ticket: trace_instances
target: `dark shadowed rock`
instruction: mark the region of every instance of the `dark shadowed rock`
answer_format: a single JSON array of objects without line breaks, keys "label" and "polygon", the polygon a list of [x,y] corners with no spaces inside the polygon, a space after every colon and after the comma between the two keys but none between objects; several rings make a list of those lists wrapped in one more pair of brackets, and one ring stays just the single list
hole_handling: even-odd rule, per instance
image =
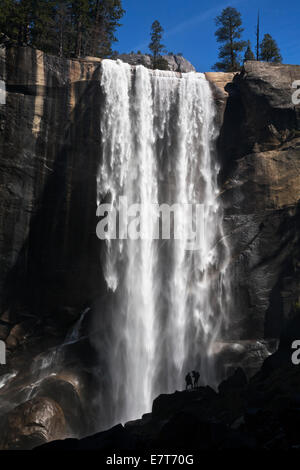
[{"label": "dark shadowed rock", "polygon": [[[79,316],[82,309],[101,289],[101,269],[99,259],[95,254],[100,247],[95,233],[96,219],[96,188],[95,175],[97,171],[100,139],[99,130],[100,100],[99,73],[99,62],[91,60],[68,60],[46,55],[39,51],[23,47],[0,49],[0,78],[6,81],[6,104],[0,106],[0,181],[1,190],[0,233],[0,256],[1,262],[0,285],[0,305],[5,312],[7,306],[19,324],[25,313],[41,319],[47,317],[58,326],[57,317],[61,317],[64,324],[68,326]],[[17,339],[14,335],[10,340],[11,347],[15,347]]]},{"label": "dark shadowed rock", "polygon": [[60,438],[66,434],[66,426],[63,412],[59,405],[54,401],[48,398],[40,397],[29,401],[21,405],[7,415],[4,419],[1,425],[1,449],[30,449],[45,442]]},{"label": "dark shadowed rock", "polygon": [[230,393],[235,389],[241,390],[241,391],[246,388],[247,382],[247,378],[243,369],[239,368],[234,372],[234,374],[229,377],[220,384],[218,388],[220,394],[225,395],[228,393]]},{"label": "dark shadowed rock", "polygon": [[120,424],[108,430],[80,440],[74,439],[68,439],[61,441],[55,441],[40,447],[37,450],[41,451],[46,450],[46,451],[57,450],[92,450],[102,452],[115,452],[117,448],[120,453],[124,451],[133,452],[137,447],[137,443],[135,438],[131,436],[129,432]]},{"label": "dark shadowed rock", "polygon": [[82,450],[86,449],[97,450],[104,456],[108,456],[112,452],[119,454],[130,452],[130,455],[141,455],[151,453],[181,452],[195,454],[201,450],[252,449],[253,450],[280,449],[287,450],[300,446],[299,423],[300,389],[299,372],[298,368],[289,366],[287,361],[285,366],[265,376],[258,374],[248,383],[243,372],[239,370],[220,386],[220,392],[216,393],[208,389],[200,389],[198,393],[188,392],[177,392],[172,395],[163,395],[155,400],[152,414],[144,415],[142,419],[128,423],[124,427],[119,425],[107,431],[80,440],[68,439],[64,441],[58,441],[43,445],[37,450]]}]

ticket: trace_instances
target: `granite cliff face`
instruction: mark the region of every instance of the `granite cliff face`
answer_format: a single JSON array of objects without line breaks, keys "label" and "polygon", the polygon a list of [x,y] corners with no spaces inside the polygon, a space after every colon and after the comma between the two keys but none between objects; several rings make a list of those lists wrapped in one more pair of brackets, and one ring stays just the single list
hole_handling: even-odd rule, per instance
[{"label": "granite cliff face", "polygon": [[[300,66],[272,65],[265,63],[249,62],[244,65],[242,73],[235,76],[233,82],[226,85],[226,90],[229,94],[219,141],[219,149],[222,161],[223,194],[227,231],[232,249],[232,258],[234,278],[234,297],[237,301],[234,310],[234,327],[228,335],[243,338],[275,338],[292,333],[291,326],[299,314],[300,278],[300,253],[299,249],[300,221],[299,207],[300,191],[300,105],[295,106],[292,101],[292,95],[295,90],[291,85],[300,75]],[[292,335],[295,339],[300,331],[296,329]]]},{"label": "granite cliff face", "polygon": [[[0,284],[0,339],[7,343],[7,366],[2,365],[0,382],[1,402],[0,448],[32,448],[39,442],[55,438],[57,434],[64,435],[84,432],[85,423],[81,408],[91,397],[86,395],[86,383],[90,381],[93,364],[93,351],[86,340],[73,345],[71,340],[67,339],[67,334],[85,309],[101,291],[102,275],[98,241],[95,235],[96,217],[96,174],[99,161],[99,146],[100,140],[99,117],[100,109],[99,60],[61,60],[29,48],[14,48],[0,51],[0,74],[6,85],[6,104],[0,106],[0,195],[1,199],[0,220],[0,257],[1,261]],[[55,370],[56,374],[52,382],[47,384],[47,377]],[[85,356],[91,359],[85,369]],[[67,401],[72,407],[68,412]],[[64,395],[64,403],[59,402]]]},{"label": "granite cliff face", "polygon": [[1,200],[0,229],[0,255],[1,259],[0,290],[1,314],[0,339],[7,339],[8,329],[15,324],[29,319],[33,322],[73,322],[91,298],[98,292],[101,273],[97,253],[95,232],[96,188],[95,175],[98,163],[99,147],[99,120],[100,106],[99,61],[68,61],[49,56],[29,48],[1,50],[0,74],[6,85],[7,94],[6,103],[0,107],[1,118],[0,193]]},{"label": "granite cliff face", "polygon": [[[0,105],[0,260],[0,339],[5,340],[8,348],[8,363],[0,377],[1,414],[6,414],[0,440],[2,448],[32,447],[44,441],[67,435],[82,434],[95,430],[83,420],[87,404],[93,403],[92,389],[97,380],[95,354],[88,338],[90,316],[94,305],[102,306],[103,285],[99,242],[96,237],[96,174],[99,161],[101,97],[99,83],[100,73],[99,60],[91,58],[83,60],[65,60],[49,56],[29,48],[9,48],[0,52],[0,78],[6,82],[6,105]],[[276,345],[276,338],[289,346],[291,339],[299,337],[300,261],[299,237],[300,159],[300,106],[294,106],[291,100],[293,80],[300,79],[300,67],[248,62],[240,74],[207,74],[215,93],[221,126],[219,148],[222,170],[221,179],[226,228],[232,251],[233,296],[237,300],[232,309],[230,330],[223,333],[226,340],[219,348],[227,353],[229,366],[238,360],[249,371],[257,366]],[[20,415],[25,412],[32,425],[31,431]],[[53,360],[56,367],[56,375],[49,381]],[[81,314],[86,307],[91,307],[83,318]],[[66,394],[68,403],[59,397]],[[11,375],[12,370],[21,374]]]}]

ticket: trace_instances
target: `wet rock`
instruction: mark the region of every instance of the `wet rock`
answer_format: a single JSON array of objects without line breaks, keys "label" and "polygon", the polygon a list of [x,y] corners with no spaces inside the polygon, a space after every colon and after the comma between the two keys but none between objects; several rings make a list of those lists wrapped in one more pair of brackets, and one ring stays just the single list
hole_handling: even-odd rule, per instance
[{"label": "wet rock", "polygon": [[212,350],[215,355],[217,369],[220,377],[227,377],[233,373],[239,366],[243,369],[248,378],[249,378],[259,371],[266,358],[276,351],[278,346],[279,340],[252,340],[236,341],[232,340],[227,342],[223,341],[216,342],[213,346]]},{"label": "wet rock", "polygon": [[21,405],[16,408],[6,416],[1,426],[1,449],[30,449],[45,442],[60,438],[64,436],[66,431],[66,425],[64,415],[59,405],[52,399],[44,397],[38,397]]},{"label": "wet rock", "polygon": [[85,421],[85,416],[79,394],[78,383],[71,378],[62,376],[51,376],[43,380],[38,386],[36,396],[41,397],[45,396],[51,399],[57,403],[63,411],[66,422],[69,429],[69,433],[75,436],[84,434],[87,424]]},{"label": "wet rock", "polygon": [[36,321],[34,320],[28,320],[14,326],[10,331],[10,332],[6,340],[6,343],[7,349],[11,351],[15,349],[25,341],[27,337],[33,334],[35,325],[36,325]]}]

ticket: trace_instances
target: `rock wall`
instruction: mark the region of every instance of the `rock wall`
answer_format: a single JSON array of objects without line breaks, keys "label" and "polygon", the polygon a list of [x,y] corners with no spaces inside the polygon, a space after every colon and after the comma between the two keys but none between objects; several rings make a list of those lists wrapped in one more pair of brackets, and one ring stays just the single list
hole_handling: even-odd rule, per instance
[{"label": "rock wall", "polygon": [[222,161],[222,180],[223,188],[222,197],[225,208],[226,229],[232,249],[233,297],[237,300],[232,310],[232,327],[227,333],[230,338],[267,338],[288,335],[295,338],[300,337],[300,329],[291,328],[299,317],[300,281],[300,248],[299,244],[300,228],[299,200],[300,196],[300,106],[292,104],[293,81],[300,78],[300,66],[279,65],[257,62],[247,62],[241,74],[236,75],[233,80],[225,88],[229,96],[226,105],[219,143],[219,149]]},{"label": "rock wall", "polygon": [[90,302],[101,284],[101,271],[95,234],[96,218],[96,185],[95,176],[98,164],[100,139],[99,118],[100,109],[99,60],[66,60],[46,55],[31,48],[7,48],[0,51],[0,78],[6,82],[6,105],[0,105],[0,200],[0,258],[1,262],[0,279],[0,339],[5,339],[12,325],[29,320],[39,322],[44,320],[60,327],[62,323],[74,322],[85,305]]}]

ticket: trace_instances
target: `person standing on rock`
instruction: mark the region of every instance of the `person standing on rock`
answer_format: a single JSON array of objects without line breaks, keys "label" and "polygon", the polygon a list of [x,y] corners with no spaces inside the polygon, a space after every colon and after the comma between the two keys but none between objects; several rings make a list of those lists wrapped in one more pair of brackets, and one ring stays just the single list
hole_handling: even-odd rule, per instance
[{"label": "person standing on rock", "polygon": [[188,373],[185,378],[186,386],[186,391],[190,385],[191,388],[193,388],[193,384],[191,375],[192,374]]},{"label": "person standing on rock", "polygon": [[197,388],[198,387],[198,383],[200,378],[200,373],[197,371],[192,371],[193,383],[193,388]]}]

